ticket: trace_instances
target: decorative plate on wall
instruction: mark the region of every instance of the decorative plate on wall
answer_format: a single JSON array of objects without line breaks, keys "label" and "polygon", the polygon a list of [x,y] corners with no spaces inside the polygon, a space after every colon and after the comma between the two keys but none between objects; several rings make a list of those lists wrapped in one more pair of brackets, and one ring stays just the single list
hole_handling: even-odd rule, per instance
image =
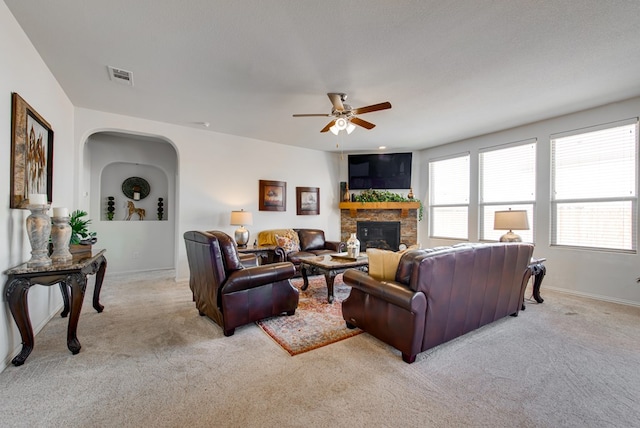
[{"label": "decorative plate on wall", "polygon": [[[144,179],[139,177],[129,177],[123,182],[122,187],[122,191],[124,195],[131,199],[138,200],[144,199],[149,195],[150,191],[150,186],[148,182]],[[134,197],[136,193],[140,193],[138,198]]]}]

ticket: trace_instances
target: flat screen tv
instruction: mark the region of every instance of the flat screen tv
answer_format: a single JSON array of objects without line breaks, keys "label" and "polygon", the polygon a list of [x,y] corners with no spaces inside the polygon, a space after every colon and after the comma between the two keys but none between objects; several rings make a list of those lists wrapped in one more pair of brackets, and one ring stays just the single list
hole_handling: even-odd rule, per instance
[{"label": "flat screen tv", "polygon": [[411,188],[411,180],[412,152],[407,153],[373,154],[354,154],[348,156],[348,182],[350,190],[383,189],[407,189]]}]

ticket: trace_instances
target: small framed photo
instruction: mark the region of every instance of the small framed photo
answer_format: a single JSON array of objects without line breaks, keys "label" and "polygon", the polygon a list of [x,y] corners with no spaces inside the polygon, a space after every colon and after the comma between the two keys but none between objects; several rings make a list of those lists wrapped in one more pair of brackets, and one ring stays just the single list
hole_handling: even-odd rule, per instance
[{"label": "small framed photo", "polygon": [[54,134],[50,125],[21,97],[16,93],[12,93],[12,100],[11,163],[10,182],[10,208],[26,209],[29,194],[46,194],[48,202],[52,202],[53,152],[53,140]]},{"label": "small framed photo", "polygon": [[286,211],[286,182],[265,180],[259,180],[259,211]]},{"label": "small framed photo", "polygon": [[297,215],[320,215],[319,202],[319,188],[315,187],[296,187]]}]

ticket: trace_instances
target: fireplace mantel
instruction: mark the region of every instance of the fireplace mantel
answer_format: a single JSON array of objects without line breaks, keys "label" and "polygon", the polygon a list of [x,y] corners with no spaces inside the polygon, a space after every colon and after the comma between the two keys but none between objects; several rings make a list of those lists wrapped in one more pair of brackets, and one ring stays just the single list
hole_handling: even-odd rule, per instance
[{"label": "fireplace mantel", "polygon": [[353,218],[357,217],[357,210],[383,210],[392,209],[401,210],[401,217],[408,217],[410,209],[417,209],[421,206],[419,202],[342,202],[338,204],[341,210],[346,209],[350,210],[350,216]]}]

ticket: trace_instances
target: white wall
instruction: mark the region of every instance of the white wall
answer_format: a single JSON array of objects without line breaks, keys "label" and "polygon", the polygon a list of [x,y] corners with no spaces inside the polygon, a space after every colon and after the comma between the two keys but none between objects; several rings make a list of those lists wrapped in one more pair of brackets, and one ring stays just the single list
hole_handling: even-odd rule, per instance
[{"label": "white wall", "polygon": [[[323,229],[330,240],[340,240],[340,222],[338,209],[339,155],[298,148],[192,128],[84,109],[75,108],[75,139],[85,153],[88,149],[81,143],[97,132],[117,132],[156,138],[171,142],[177,153],[175,216],[177,223],[174,248],[176,273],[178,280],[188,278],[188,268],[182,235],[189,230],[222,230],[232,235],[237,227],[229,225],[231,210],[244,209],[253,213],[253,225],[246,227],[251,231],[251,242],[258,232],[266,229],[286,227],[316,228]],[[258,184],[261,179],[287,182],[287,212],[267,212],[258,210]],[[296,187],[320,187],[320,216],[296,216]],[[100,218],[100,196],[92,189],[93,171],[84,167],[80,181],[79,194],[89,194],[84,206],[91,218]],[[84,153],[79,157],[85,161],[92,156]],[[110,262],[107,274],[114,271]],[[120,245],[116,251],[128,251]],[[113,251],[107,248],[107,260]],[[79,162],[78,169],[83,167]]]},{"label": "white wall", "polygon": [[[640,97],[629,100],[532,124],[425,150],[421,154],[420,189],[428,189],[428,160],[459,153],[471,152],[471,189],[469,221],[469,241],[478,241],[479,217],[477,208],[478,196],[478,151],[483,148],[537,137],[537,169],[535,220],[535,257],[546,257],[547,274],[542,285],[544,298],[544,288],[552,288],[571,293],[640,306],[640,284],[636,283],[636,278],[640,277],[640,255],[602,251],[580,250],[550,246],[550,157],[550,135],[563,132],[640,116]],[[428,222],[419,223],[420,234],[429,246],[446,245],[453,242],[436,239],[428,239]],[[426,191],[421,196],[426,203],[429,197]]]},{"label": "white wall", "polygon": [[[9,11],[4,2],[0,2],[0,86],[0,160],[2,173],[0,183],[0,228],[0,273],[29,259],[31,248],[25,232],[25,220],[29,214],[28,210],[9,209],[10,190],[11,120],[11,92],[17,92],[50,124],[54,132],[53,201],[54,206],[74,206],[75,200],[73,188],[76,161],[73,141],[73,106]],[[62,304],[59,287],[33,286],[29,292],[28,301],[34,331],[38,332]],[[21,339],[6,302],[4,293],[0,310],[0,370],[10,363],[11,358],[21,350]],[[3,273],[1,280],[5,285],[7,278]],[[64,344],[67,337],[60,337],[60,342]],[[37,351],[38,345],[37,338],[34,346]]]}]

